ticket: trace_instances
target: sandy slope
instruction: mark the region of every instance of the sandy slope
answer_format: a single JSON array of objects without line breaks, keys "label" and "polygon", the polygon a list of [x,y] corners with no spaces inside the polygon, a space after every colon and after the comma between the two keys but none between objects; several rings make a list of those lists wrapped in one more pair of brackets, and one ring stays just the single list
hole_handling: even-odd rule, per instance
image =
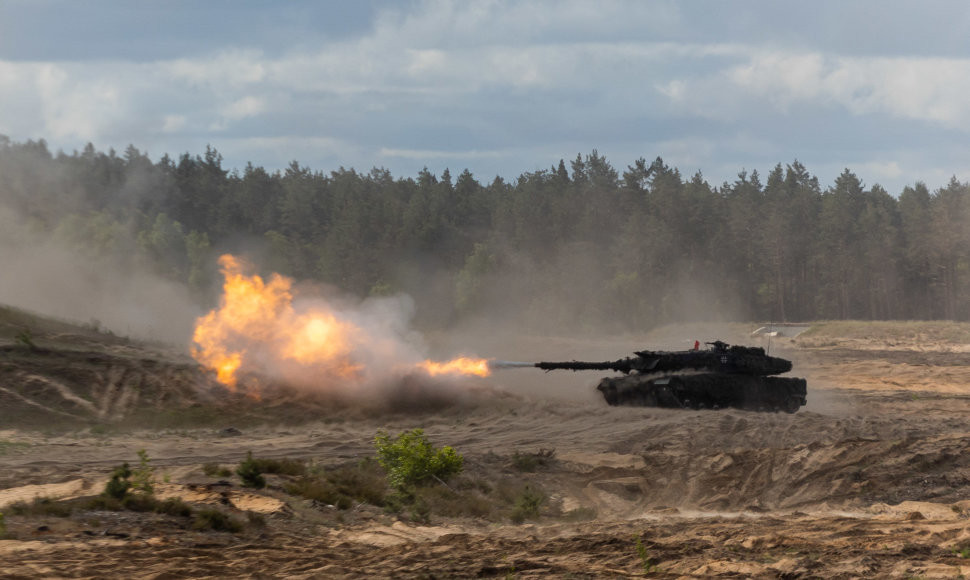
[{"label": "sandy slope", "polygon": [[[598,377],[564,374],[565,389],[555,390],[555,375],[501,375],[477,386],[479,395],[461,406],[407,414],[350,413],[314,406],[318,420],[278,427],[278,419],[240,427],[241,436],[224,436],[218,429],[234,424],[232,413],[220,414],[214,426],[111,432],[71,431],[63,433],[19,428],[0,431],[0,506],[32,495],[73,496],[97,493],[112,468],[144,448],[170,483],[158,492],[269,515],[269,526],[235,534],[187,531],[160,517],[108,512],[74,520],[6,518],[15,540],[0,540],[3,577],[518,577],[625,577],[645,574],[634,540],[639,535],[654,577],[954,577],[970,572],[970,531],[970,355],[964,345],[920,343],[885,345],[856,340],[775,344],[778,352],[795,360],[797,374],[809,378],[809,405],[797,414],[610,408],[588,396]],[[373,454],[371,441],[377,429],[395,431],[422,426],[434,442],[451,444],[465,455],[471,470],[497,469],[495,459],[543,448],[556,450],[557,463],[530,476],[550,493],[545,518],[521,525],[466,519],[433,518],[432,525],[417,525],[360,505],[339,520],[273,492],[252,493],[235,486],[215,486],[199,469],[204,462],[238,463],[250,449],[256,456],[306,458],[327,466]],[[165,380],[142,379],[137,394],[165,401]],[[41,403],[72,414],[85,405],[70,403],[53,389]],[[102,374],[101,399],[88,399],[94,410],[124,408],[104,394],[111,373]],[[124,372],[156,377],[143,359]],[[169,365],[162,370],[180,393],[183,387]],[[117,394],[133,383],[115,379]],[[497,384],[515,396],[486,391]],[[189,404],[169,393],[177,407]]]}]

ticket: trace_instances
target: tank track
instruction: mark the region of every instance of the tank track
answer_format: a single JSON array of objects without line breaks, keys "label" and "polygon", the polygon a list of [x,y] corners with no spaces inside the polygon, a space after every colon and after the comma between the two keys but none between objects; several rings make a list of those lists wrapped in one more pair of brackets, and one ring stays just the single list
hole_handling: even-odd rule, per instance
[{"label": "tank track", "polygon": [[795,413],[806,404],[807,384],[806,379],[796,378],[713,373],[674,375],[652,378],[642,375],[604,378],[596,388],[602,392],[608,404],[614,406],[638,406],[695,409],[717,409],[730,407],[754,411]]}]

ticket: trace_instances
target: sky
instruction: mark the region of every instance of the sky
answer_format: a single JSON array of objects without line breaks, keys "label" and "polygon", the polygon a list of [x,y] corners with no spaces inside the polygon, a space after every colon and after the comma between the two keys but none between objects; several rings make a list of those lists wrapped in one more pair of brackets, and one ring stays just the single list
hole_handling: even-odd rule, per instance
[{"label": "sky", "polygon": [[389,169],[395,177],[414,177],[424,166],[434,173],[470,171],[484,184],[499,175],[507,180],[597,151],[621,172],[640,158],[660,158],[689,177],[699,171],[714,186],[734,181],[741,170],[766,174],[776,165],[799,161],[827,187],[847,167],[869,187],[878,183],[895,195],[918,180],[935,189],[970,175],[970,2],[881,0],[790,2],[774,0],[613,1],[383,0],[326,1],[186,0],[0,0],[0,133],[15,141],[45,139],[52,151],[74,152],[90,142],[103,151],[133,145],[157,161],[162,155],[203,154],[208,144],[223,154],[223,168],[242,170],[248,161],[274,171],[296,162],[315,171]]}]

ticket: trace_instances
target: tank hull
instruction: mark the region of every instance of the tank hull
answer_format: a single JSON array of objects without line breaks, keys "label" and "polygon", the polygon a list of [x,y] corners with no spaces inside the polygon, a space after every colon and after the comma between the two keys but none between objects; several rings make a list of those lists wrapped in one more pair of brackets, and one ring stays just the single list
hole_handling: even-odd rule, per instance
[{"label": "tank hull", "polygon": [[610,406],[643,406],[694,409],[716,409],[729,407],[757,411],[782,411],[793,413],[806,404],[807,386],[805,379],[796,378],[717,373],[678,375],[651,378],[644,375],[634,375],[604,378],[597,387]]}]

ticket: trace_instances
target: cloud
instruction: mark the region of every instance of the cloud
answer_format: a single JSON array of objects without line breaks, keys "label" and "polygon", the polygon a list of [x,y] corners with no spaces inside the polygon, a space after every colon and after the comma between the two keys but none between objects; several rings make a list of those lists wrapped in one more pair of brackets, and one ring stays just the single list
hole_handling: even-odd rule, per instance
[{"label": "cloud", "polygon": [[181,86],[204,88],[218,92],[233,92],[260,83],[266,75],[263,53],[258,50],[222,50],[213,55],[207,55],[194,58],[181,58],[169,61],[162,61],[156,64],[157,71],[163,74],[166,80]]},{"label": "cloud", "polygon": [[965,96],[970,93],[970,59],[857,57],[833,57],[814,52],[800,53],[755,52],[747,63],[729,68],[724,75],[733,85],[752,95],[766,100],[780,110],[785,111],[794,104],[809,103],[841,107],[855,115],[880,114],[900,118],[934,122],[953,129],[970,131],[970,103]]},{"label": "cloud", "polygon": [[266,107],[265,99],[252,96],[246,96],[232,102],[222,110],[222,115],[229,119],[241,119],[257,115],[263,111]]},{"label": "cloud", "polygon": [[187,119],[185,115],[175,114],[170,115],[164,115],[163,124],[161,130],[162,133],[175,133],[179,132],[187,126]]}]

